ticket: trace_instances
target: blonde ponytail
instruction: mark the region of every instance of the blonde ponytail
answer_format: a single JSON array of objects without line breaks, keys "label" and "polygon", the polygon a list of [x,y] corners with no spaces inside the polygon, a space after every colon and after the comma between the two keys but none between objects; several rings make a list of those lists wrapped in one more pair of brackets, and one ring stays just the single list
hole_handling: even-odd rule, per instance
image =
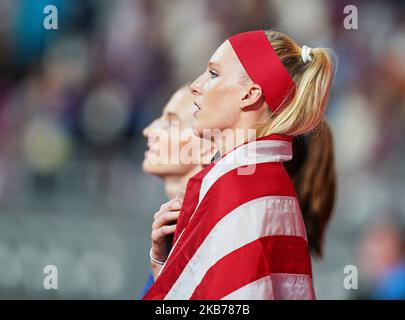
[{"label": "blonde ponytail", "polygon": [[259,137],[271,134],[284,134],[296,136],[309,132],[315,128],[323,119],[326,106],[328,101],[333,74],[333,63],[331,55],[326,48],[315,48],[311,49],[310,54],[311,61],[304,62],[302,58],[302,49],[288,36],[282,33],[274,31],[266,31],[266,34],[281,61],[286,68],[296,84],[296,90],[286,97],[283,104],[280,107],[280,112],[273,113],[269,110],[264,120],[258,125],[257,136]]}]

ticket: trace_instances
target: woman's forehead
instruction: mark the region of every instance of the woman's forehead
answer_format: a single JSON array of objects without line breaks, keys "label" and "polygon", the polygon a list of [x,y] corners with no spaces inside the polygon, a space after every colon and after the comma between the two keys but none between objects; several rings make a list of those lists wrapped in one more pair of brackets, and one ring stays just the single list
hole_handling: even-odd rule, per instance
[{"label": "woman's forehead", "polygon": [[221,44],[216,50],[212,56],[210,60],[211,63],[217,63],[219,64],[224,61],[231,56],[233,50],[228,40],[227,40]]},{"label": "woman's forehead", "polygon": [[188,88],[184,87],[177,91],[171,98],[168,103],[164,106],[163,114],[169,114],[176,117],[181,118],[187,118],[188,114],[192,115],[193,111],[194,96]]},{"label": "woman's forehead", "polygon": [[221,44],[214,53],[211,58],[209,62],[209,64],[216,64],[221,68],[233,67],[237,66],[241,66],[237,56],[228,40],[227,40]]}]

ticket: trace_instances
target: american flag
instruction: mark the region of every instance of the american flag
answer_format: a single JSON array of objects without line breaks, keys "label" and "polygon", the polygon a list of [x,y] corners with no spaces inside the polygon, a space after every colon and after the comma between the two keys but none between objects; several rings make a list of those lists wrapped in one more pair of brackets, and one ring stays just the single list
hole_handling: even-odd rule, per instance
[{"label": "american flag", "polygon": [[305,228],[298,201],[293,185],[281,162],[292,159],[292,137],[279,135],[268,135],[240,146],[205,168],[189,180],[178,221],[172,250],[155,283],[145,295],[143,299],[249,299],[316,299],[313,287],[311,265]]}]

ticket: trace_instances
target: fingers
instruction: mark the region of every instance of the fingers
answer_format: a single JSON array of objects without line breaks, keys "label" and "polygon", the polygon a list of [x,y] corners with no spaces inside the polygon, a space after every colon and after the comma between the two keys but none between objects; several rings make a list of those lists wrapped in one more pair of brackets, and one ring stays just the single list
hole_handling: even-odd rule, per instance
[{"label": "fingers", "polygon": [[163,240],[166,236],[171,234],[174,233],[177,225],[166,225],[157,229],[153,229],[151,234],[151,238],[153,242],[159,242]]},{"label": "fingers", "polygon": [[159,211],[155,213],[154,218],[155,220],[160,216],[166,211],[173,211],[180,210],[181,208],[181,203],[179,199],[172,199],[172,200],[166,203],[165,203],[161,206]]},{"label": "fingers", "polygon": [[176,198],[166,203],[161,206],[161,210],[179,210],[181,207],[181,201],[177,198]]},{"label": "fingers", "polygon": [[152,229],[157,229],[163,226],[168,224],[173,221],[175,221],[178,219],[180,212],[181,211],[167,211],[165,212],[164,212],[155,219],[152,225]]},{"label": "fingers", "polygon": [[181,203],[178,199],[174,199],[162,205],[160,209],[154,216],[154,221],[152,225],[152,230],[151,237],[153,242],[157,244],[165,242],[165,238],[166,236],[174,233],[176,228],[176,224],[172,225],[170,223],[177,221],[180,213]]}]

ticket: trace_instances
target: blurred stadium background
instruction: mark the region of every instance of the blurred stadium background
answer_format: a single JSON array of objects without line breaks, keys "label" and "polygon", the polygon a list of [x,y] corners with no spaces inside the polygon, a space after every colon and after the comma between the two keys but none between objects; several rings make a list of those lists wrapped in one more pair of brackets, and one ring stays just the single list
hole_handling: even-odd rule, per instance
[{"label": "blurred stadium background", "polygon": [[[146,143],[141,133],[143,128],[160,113],[162,107],[176,88],[200,75],[213,51],[227,37],[236,32],[268,27],[288,33],[304,45],[331,47],[339,57],[339,65],[329,107],[328,118],[334,132],[338,172],[338,195],[336,209],[327,234],[324,260],[312,263],[318,299],[346,299],[369,298],[382,274],[401,263],[404,257],[400,243],[404,234],[400,227],[405,215],[405,143],[405,26],[404,1],[283,0],[0,0],[0,298],[43,299],[138,299],[149,269],[150,227],[153,214],[166,199],[161,181],[142,172],[141,164]],[[59,290],[43,289],[43,267],[51,263],[58,267]],[[59,14],[59,30],[45,30],[43,8],[48,4],[56,4]],[[346,290],[343,286],[345,265],[357,265],[359,273],[359,290]],[[358,30],[345,30],[343,7],[349,4],[357,6],[359,19]]]}]

